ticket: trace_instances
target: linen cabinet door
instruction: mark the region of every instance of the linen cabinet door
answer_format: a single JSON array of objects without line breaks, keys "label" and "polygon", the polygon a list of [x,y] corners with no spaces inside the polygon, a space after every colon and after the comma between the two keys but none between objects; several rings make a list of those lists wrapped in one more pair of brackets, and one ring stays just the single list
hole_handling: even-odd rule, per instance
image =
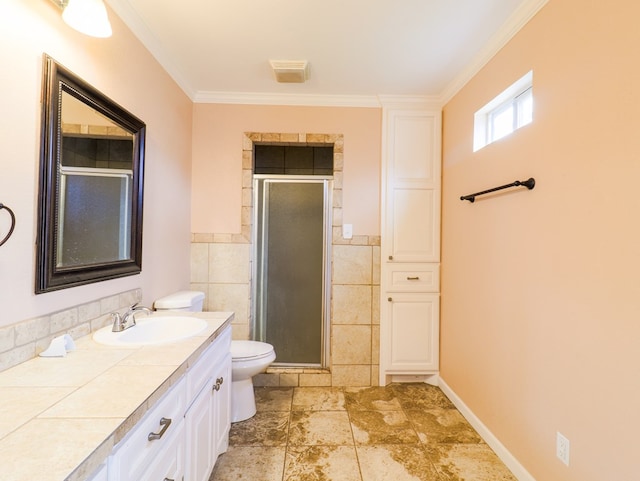
[{"label": "linen cabinet door", "polygon": [[381,328],[386,332],[388,349],[383,353],[386,357],[387,374],[423,374],[436,371],[439,366],[439,294],[435,293],[390,293],[387,299],[385,324]]},{"label": "linen cabinet door", "polygon": [[440,254],[440,124],[440,112],[410,110],[391,110],[386,113],[385,157],[383,161],[383,177],[384,193],[382,218],[384,240],[383,261],[398,262],[439,262]]}]

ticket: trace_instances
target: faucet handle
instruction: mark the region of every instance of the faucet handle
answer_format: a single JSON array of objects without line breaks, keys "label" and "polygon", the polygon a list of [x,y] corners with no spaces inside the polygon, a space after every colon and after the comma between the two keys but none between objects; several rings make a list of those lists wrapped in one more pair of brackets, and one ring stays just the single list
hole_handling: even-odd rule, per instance
[{"label": "faucet handle", "polygon": [[110,314],[111,318],[113,321],[112,332],[118,332],[122,331],[122,318],[119,312],[113,312],[111,313]]}]

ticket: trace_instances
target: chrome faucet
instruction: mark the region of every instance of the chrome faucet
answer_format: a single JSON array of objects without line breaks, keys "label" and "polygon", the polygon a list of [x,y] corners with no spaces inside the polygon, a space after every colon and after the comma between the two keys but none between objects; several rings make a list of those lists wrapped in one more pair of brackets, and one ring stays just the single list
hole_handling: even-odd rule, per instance
[{"label": "chrome faucet", "polygon": [[120,332],[125,330],[136,325],[135,317],[136,313],[140,312],[144,312],[149,316],[152,312],[149,308],[142,306],[138,306],[138,302],[129,307],[129,308],[122,316],[117,312],[110,313],[113,320],[112,332]]}]

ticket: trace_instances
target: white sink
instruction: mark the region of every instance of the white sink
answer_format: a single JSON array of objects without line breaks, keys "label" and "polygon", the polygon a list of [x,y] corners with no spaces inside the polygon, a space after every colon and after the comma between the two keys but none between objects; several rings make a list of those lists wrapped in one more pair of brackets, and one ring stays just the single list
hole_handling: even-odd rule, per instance
[{"label": "white sink", "polygon": [[136,325],[120,332],[112,332],[112,325],[107,326],[95,332],[92,337],[96,342],[107,345],[120,346],[139,346],[165,344],[185,339],[193,336],[204,330],[208,325],[205,320],[193,317],[183,316],[152,316],[138,319]]}]

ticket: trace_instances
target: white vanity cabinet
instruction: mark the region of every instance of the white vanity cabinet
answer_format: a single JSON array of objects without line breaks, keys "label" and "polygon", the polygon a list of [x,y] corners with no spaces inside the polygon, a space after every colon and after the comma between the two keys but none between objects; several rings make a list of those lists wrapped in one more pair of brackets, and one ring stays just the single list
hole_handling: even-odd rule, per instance
[{"label": "white vanity cabinet", "polygon": [[383,107],[383,136],[381,234],[380,385],[410,376],[413,381],[416,375],[426,380],[439,370],[439,288],[441,180],[441,111],[420,105],[406,104],[398,105],[390,104]]},{"label": "white vanity cabinet", "polygon": [[219,454],[227,450],[230,424],[229,412],[231,379],[230,375],[231,363],[230,350],[231,332],[227,329],[203,354],[187,375],[187,388],[193,402],[189,405],[185,414],[186,446],[187,458],[184,481],[207,481]]},{"label": "white vanity cabinet", "polygon": [[227,326],[179,380],[145,415],[114,449],[107,461],[108,477],[98,477],[96,481],[182,481],[208,481],[218,456],[227,449],[230,424],[231,357],[230,353],[231,327]]}]

